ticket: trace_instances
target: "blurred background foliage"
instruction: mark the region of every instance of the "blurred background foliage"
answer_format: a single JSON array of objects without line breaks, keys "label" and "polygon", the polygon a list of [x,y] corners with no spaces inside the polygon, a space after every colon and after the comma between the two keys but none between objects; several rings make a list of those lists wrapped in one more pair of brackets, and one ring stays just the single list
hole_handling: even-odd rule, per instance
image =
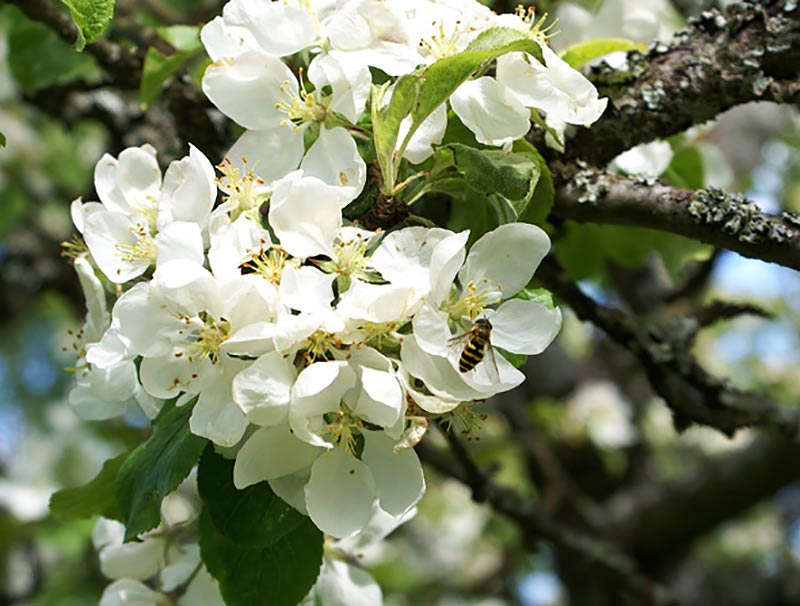
[{"label": "blurred background foliage", "polygon": [[[14,6],[0,7],[0,130],[7,142],[0,150],[0,541],[0,605],[64,606],[96,604],[106,583],[91,545],[92,521],[64,523],[50,518],[46,505],[52,490],[88,481],[105,460],[137,442],[146,430],[146,420],[132,411],[119,420],[99,423],[78,422],[66,403],[72,342],[70,334],[82,322],[81,294],[71,267],[59,257],[59,243],[72,237],[68,202],[80,195],[92,200],[93,165],[105,151],[115,155],[124,147],[153,141],[162,164],[183,153],[173,132],[157,128],[165,105],[160,86],[180,67],[195,79],[205,65],[201,49],[191,42],[181,42],[180,31],[155,28],[198,24],[219,12],[222,2],[183,0],[119,1],[109,37],[128,46],[146,44],[158,30],[182,56],[175,65],[154,54],[147,75],[151,80],[138,91],[106,88],[103,72],[88,53],[77,53],[45,26],[30,20]],[[701,332],[693,351],[706,368],[742,388],[762,390],[780,404],[797,408],[800,310],[800,283],[795,272],[658,231],[565,222],[554,227],[555,252],[569,274],[599,301],[628,307],[638,303],[624,285],[639,284],[641,313],[648,313],[647,285],[634,277],[655,274],[675,288],[693,274],[703,278],[697,299],[745,302],[767,311],[768,317],[749,315],[718,322]],[[664,404],[653,395],[631,354],[610,345],[602,333],[566,312],[565,327],[553,348],[528,363],[529,382],[508,398],[523,399],[526,418],[570,465],[575,481],[591,495],[606,496],[635,479],[677,479],[715,459],[731,456],[754,440],[750,429],[729,438],[709,428],[691,427],[679,435]],[[557,557],[549,546],[523,545],[515,524],[472,501],[469,488],[427,469],[429,489],[416,517],[385,542],[363,552],[363,560],[384,590],[386,605],[551,605],[567,603]],[[745,193],[768,212],[800,211],[800,116],[795,108],[765,104],[742,106],[666,142],[673,156],[657,175],[673,185],[694,188],[711,185]],[[670,586],[690,604],[757,604],[773,585],[800,604],[800,486],[789,485],[761,504],[703,534],[688,556],[677,559],[669,572]],[[489,416],[481,431],[468,437],[469,451],[479,463],[496,468],[495,480],[543,502],[525,471],[525,441],[499,401],[483,406]],[[653,3],[664,36],[701,8],[700,2]],[[574,34],[562,3],[541,1],[538,8],[562,15],[562,31]],[[581,2],[594,12],[601,2]],[[497,10],[508,10],[511,3],[496,2]],[[71,107],[59,104],[70,92]]]}]

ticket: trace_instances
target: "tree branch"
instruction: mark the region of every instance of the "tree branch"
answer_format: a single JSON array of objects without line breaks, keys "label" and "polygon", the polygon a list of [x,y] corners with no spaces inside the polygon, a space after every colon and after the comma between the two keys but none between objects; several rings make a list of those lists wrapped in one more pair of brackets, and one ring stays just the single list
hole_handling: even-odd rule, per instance
[{"label": "tree branch", "polygon": [[[117,86],[127,89],[137,89],[141,80],[142,66],[142,58],[128,49],[106,39],[102,38],[86,46],[86,51],[94,57],[98,62],[112,77]],[[31,19],[45,24],[69,44],[73,44],[79,35],[77,27],[67,13],[63,11],[57,3],[47,0],[8,0],[9,4],[16,5]]]},{"label": "tree branch", "polygon": [[796,3],[783,0],[764,0],[743,4],[733,4],[725,13],[706,11],[669,44],[655,44],[647,54],[629,53],[629,72],[621,73],[603,65],[592,69],[591,78],[602,94],[610,96],[609,106],[602,118],[589,129],[581,129],[568,141],[563,159],[570,161],[581,160],[601,167],[622,152],[641,143],[682,132],[693,125],[704,122],[737,105],[753,101],[772,101],[782,103],[797,103],[800,99],[800,8]]},{"label": "tree branch", "polygon": [[637,571],[636,564],[613,545],[585,534],[579,533],[544,516],[529,502],[513,490],[495,485],[486,472],[477,467],[467,451],[454,435],[447,438],[456,459],[446,455],[426,439],[415,447],[421,459],[445,475],[455,478],[471,488],[474,496],[481,500],[486,500],[497,512],[510,518],[518,524],[523,534],[523,539],[528,547],[533,548],[539,539],[549,540],[559,547],[574,552],[587,562],[594,564],[615,579],[621,593],[627,593],[635,597],[635,603],[656,606],[671,606],[675,604],[673,598],[660,586]]},{"label": "tree branch", "polygon": [[773,434],[763,434],[744,450],[714,459],[690,474],[674,481],[642,484],[616,495],[609,501],[607,511],[610,516],[609,532],[619,541],[626,551],[654,563],[667,560],[724,521],[736,517],[757,503],[773,494],[780,488],[800,479],[800,466],[789,463],[800,458],[800,444]]},{"label": "tree branch", "polygon": [[653,388],[670,406],[677,427],[682,430],[692,422],[708,425],[728,434],[746,426],[764,426],[778,430],[795,439],[800,429],[800,419],[790,411],[784,409],[757,393],[743,392],[708,374],[696,361],[689,351],[689,346],[696,333],[697,320],[677,321],[665,329],[652,326],[645,331],[638,326],[635,320],[620,310],[602,306],[586,295],[569,278],[553,258],[547,257],[537,271],[536,276],[554,293],[568,304],[582,320],[591,322],[608,334],[613,340],[633,353],[641,363]]},{"label": "tree branch", "polygon": [[558,189],[557,199],[552,212],[559,217],[582,222],[643,227],[674,233],[737,252],[747,257],[755,258],[800,270],[800,219],[795,214],[786,212],[779,216],[761,212],[756,205],[739,194],[731,194],[715,188],[696,191],[675,188],[650,179],[628,178],[585,167]]},{"label": "tree branch", "polygon": [[[206,98],[190,83],[180,70],[170,81],[164,94],[167,107],[172,115],[176,132],[184,144],[183,149],[191,142],[208,155],[212,162],[221,161],[225,152],[227,139],[225,135],[226,124],[212,119],[210,112],[213,108]],[[110,40],[102,38],[86,46],[86,52],[92,55],[109,75],[113,85],[125,90],[138,90],[142,77],[144,49],[133,51]],[[54,3],[47,0],[8,0],[12,4],[18,6],[27,16],[48,26],[71,45],[77,37],[77,28],[69,16]],[[166,43],[160,40],[159,45],[163,47]]]}]

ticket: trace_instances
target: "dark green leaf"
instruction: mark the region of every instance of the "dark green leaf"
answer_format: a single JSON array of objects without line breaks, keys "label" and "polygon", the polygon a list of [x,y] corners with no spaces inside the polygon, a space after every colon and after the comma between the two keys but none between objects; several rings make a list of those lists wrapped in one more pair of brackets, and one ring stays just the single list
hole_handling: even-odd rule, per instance
[{"label": "dark green leaf", "polygon": [[472,244],[480,237],[500,224],[495,206],[487,202],[487,197],[472,189],[463,177],[459,177],[437,181],[431,191],[445,194],[453,199],[450,209],[449,217],[446,227],[451,230],[458,232],[466,229],[470,230],[468,245]]},{"label": "dark green leaf", "polygon": [[73,19],[78,29],[78,37],[75,42],[76,51],[82,51],[87,43],[91,43],[97,40],[104,32],[113,18],[115,0],[60,0],[63,4],[69,8]]},{"label": "dark green leaf", "polygon": [[614,52],[636,50],[645,51],[648,47],[643,43],[638,43],[627,39],[619,38],[597,38],[577,43],[567,48],[561,56],[562,59],[572,67],[578,67],[587,63],[595,59]]},{"label": "dark green leaf", "polygon": [[512,153],[508,154],[500,150],[483,150],[456,143],[449,146],[454,152],[455,166],[475,190],[488,194],[498,194],[512,201],[530,199],[539,177],[538,163],[523,155]]},{"label": "dark green leaf", "polygon": [[380,95],[375,96],[372,115],[377,157],[387,184],[395,186],[396,170],[396,158],[394,153],[397,142],[399,124],[409,114],[413,120],[406,136],[407,141],[427,117],[437,108],[465,81],[477,73],[490,61],[509,52],[527,52],[543,62],[540,45],[521,32],[506,28],[494,28],[479,35],[465,51],[439,60],[425,68],[400,78],[395,88],[390,101],[383,109],[377,109],[380,105]]},{"label": "dark green leaf", "polygon": [[537,165],[539,173],[535,189],[525,210],[519,217],[519,221],[540,225],[544,224],[554,203],[555,191],[551,175],[546,162],[536,148],[524,139],[514,141],[512,149],[515,154],[526,156]]},{"label": "dark green leaf", "polygon": [[154,422],[154,431],[150,438],[131,453],[117,474],[116,486],[117,498],[123,512],[126,529],[126,541],[157,526],[160,520],[160,507],[162,499],[176,488],[187,476],[199,458],[207,440],[191,433],[189,427],[189,420],[194,402],[178,407],[168,403]]},{"label": "dark green leaf", "polygon": [[177,71],[194,53],[190,51],[182,51],[168,57],[150,46],[145,57],[139,95],[140,102],[145,109],[158,95],[165,81]]},{"label": "dark green leaf", "polygon": [[68,521],[93,517],[99,515],[116,519],[121,519],[121,512],[116,500],[115,481],[118,472],[130,453],[126,452],[105,462],[97,476],[87,483],[78,487],[64,489],[53,494],[50,499],[50,508],[52,515],[63,521]]},{"label": "dark green leaf", "polygon": [[217,529],[208,511],[204,510],[199,519],[199,542],[203,560],[210,574],[219,581],[222,594],[227,606],[296,606],[311,588],[318,577],[323,555],[323,535],[307,517],[302,522],[272,545],[258,548],[249,548],[228,539]]},{"label": "dark green leaf", "polygon": [[218,531],[227,538],[243,547],[267,547],[275,543],[308,519],[275,495],[266,481],[238,490],[233,483],[233,472],[234,462],[214,453],[213,447],[209,444],[201,457],[198,469],[198,488],[205,507]]},{"label": "dark green leaf", "polygon": [[500,354],[516,368],[520,368],[527,361],[528,357],[527,355],[509,352],[500,348],[497,348]]},{"label": "dark green leaf", "polygon": [[78,54],[54,32],[44,25],[30,20],[14,7],[7,7],[4,12],[8,35],[8,60],[10,70],[19,86],[28,94],[55,84],[66,82],[80,78],[93,81],[100,77],[100,72],[91,56]]}]

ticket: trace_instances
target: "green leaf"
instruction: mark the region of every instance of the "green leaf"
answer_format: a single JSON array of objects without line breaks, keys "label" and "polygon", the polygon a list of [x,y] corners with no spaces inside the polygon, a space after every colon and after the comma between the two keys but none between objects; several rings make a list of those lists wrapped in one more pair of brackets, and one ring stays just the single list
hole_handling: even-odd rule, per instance
[{"label": "green leaf", "polygon": [[516,298],[535,302],[551,310],[555,308],[553,297],[551,292],[543,288],[529,289],[531,288],[526,288],[516,294]]},{"label": "green leaf", "polygon": [[704,187],[705,175],[705,169],[704,162],[701,152],[694,146],[681,148],[675,152],[669,165],[664,174],[664,178],[673,186],[689,189],[699,189]]},{"label": "green leaf", "polygon": [[388,183],[389,187],[393,187],[397,169],[396,165],[397,157],[395,150],[400,124],[405,116],[409,114],[416,100],[418,89],[417,75],[402,75],[397,81],[392,93],[391,99],[385,107],[381,108],[389,83],[378,86],[372,85],[372,103],[371,108],[373,127],[373,139],[375,147],[375,152],[384,177],[384,182]]},{"label": "green leaf", "polygon": [[119,470],[130,453],[126,452],[105,462],[97,476],[87,483],[78,487],[64,489],[53,494],[50,499],[50,509],[53,516],[63,521],[69,521],[88,518],[100,515],[116,519],[121,519],[121,512],[116,499],[115,486],[115,480]]},{"label": "green leaf", "polygon": [[661,257],[665,267],[673,278],[677,278],[686,261],[705,259],[710,253],[712,247],[678,235],[656,230],[623,226],[583,224],[567,222],[564,227],[564,234],[554,248],[559,260],[572,278],[578,280],[602,277],[605,273],[606,263],[610,261],[626,267],[638,267],[644,265],[650,255],[655,253]]},{"label": "green leaf", "polygon": [[516,154],[526,156],[538,166],[539,174],[535,189],[524,212],[520,214],[519,221],[540,225],[545,224],[554,203],[555,191],[550,171],[545,160],[534,146],[524,139],[520,139],[513,142],[512,151]]},{"label": "green leaf", "polygon": [[456,143],[449,146],[453,150],[455,163],[458,170],[472,187],[486,194],[498,194],[512,201],[525,200],[525,207],[532,194],[539,177],[538,163],[523,155],[512,153],[508,154],[500,150],[484,150]]},{"label": "green leaf", "polygon": [[4,11],[6,30],[8,34],[8,62],[10,70],[16,82],[24,92],[29,93],[60,83],[82,78],[90,82],[99,80],[101,73],[91,56],[78,54],[54,32],[44,25],[30,20],[15,7],[9,6]]},{"label": "green leaf", "polygon": [[150,438],[131,453],[117,474],[116,485],[117,498],[121,506],[126,527],[126,541],[157,526],[160,520],[160,506],[162,499],[176,488],[187,476],[197,461],[207,440],[190,433],[189,420],[194,402],[178,407],[168,403],[154,422],[154,431]]},{"label": "green leaf", "polygon": [[497,210],[493,204],[487,202],[487,197],[473,189],[462,176],[436,181],[430,191],[434,193],[441,193],[453,199],[446,227],[451,230],[457,232],[469,229],[468,247],[480,237],[500,224]]},{"label": "green leaf", "polygon": [[203,47],[200,38],[200,32],[199,27],[186,25],[174,25],[176,26],[164,27],[158,29],[159,36],[179,51],[193,52],[201,50]]},{"label": "green leaf", "polygon": [[647,48],[646,44],[622,38],[597,38],[576,43],[568,48],[561,54],[561,58],[572,67],[578,67],[590,62],[595,59],[614,52],[636,50],[645,51]]},{"label": "green leaf", "polygon": [[380,110],[385,87],[374,89],[372,115],[376,152],[385,182],[390,190],[394,187],[397,175],[397,157],[403,154],[395,155],[399,126],[406,116],[411,115],[411,125],[405,139],[400,146],[402,150],[422,122],[438,107],[465,81],[476,74],[492,60],[509,52],[527,52],[543,62],[540,45],[521,32],[507,28],[494,28],[479,35],[465,51],[439,60],[423,69],[399,78],[389,103]]},{"label": "green leaf", "polygon": [[267,547],[275,543],[303,523],[307,518],[275,495],[267,482],[261,482],[241,490],[237,489],[233,483],[233,472],[234,462],[216,454],[212,446],[208,445],[202,455],[198,469],[198,488],[206,510],[218,531],[227,538],[243,547]]},{"label": "green leaf", "polygon": [[195,52],[179,52],[168,57],[153,47],[149,47],[145,57],[139,95],[141,106],[146,109],[155,99],[159,94],[164,83],[171,76],[192,56]]},{"label": "green leaf", "polygon": [[112,20],[114,11],[115,0],[60,0],[63,4],[69,8],[73,19],[78,29],[78,36],[74,44],[75,50],[82,51],[87,43],[91,43],[97,40],[104,32]]},{"label": "green leaf", "polygon": [[323,555],[323,535],[307,517],[302,522],[274,543],[264,547],[249,548],[225,537],[216,527],[209,512],[204,509],[199,520],[199,541],[202,558],[210,574],[218,580],[226,606],[251,606],[258,605],[281,606],[296,606],[309,591],[318,577]]},{"label": "green leaf", "polygon": [[516,368],[519,368],[524,365],[528,358],[528,356],[524,354],[520,354],[509,352],[500,348],[497,348],[500,354]]}]

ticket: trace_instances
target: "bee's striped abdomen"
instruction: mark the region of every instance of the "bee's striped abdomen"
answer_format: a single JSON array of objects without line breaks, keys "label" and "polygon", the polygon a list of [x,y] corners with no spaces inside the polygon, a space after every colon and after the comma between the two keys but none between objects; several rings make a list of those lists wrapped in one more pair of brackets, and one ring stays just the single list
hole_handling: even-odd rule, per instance
[{"label": "bee's striped abdomen", "polygon": [[458,366],[460,372],[464,373],[473,369],[484,357],[487,341],[474,334],[466,345],[459,359]]}]

